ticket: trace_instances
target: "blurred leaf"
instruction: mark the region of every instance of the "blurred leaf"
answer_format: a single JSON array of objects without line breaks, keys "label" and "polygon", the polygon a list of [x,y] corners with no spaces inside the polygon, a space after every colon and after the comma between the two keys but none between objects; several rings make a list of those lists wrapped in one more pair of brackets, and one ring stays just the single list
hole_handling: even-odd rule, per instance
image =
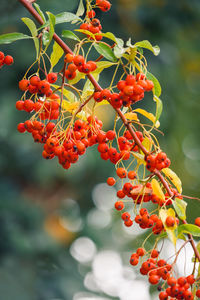
[{"label": "blurred leaf", "polygon": [[36,50],[36,58],[38,57],[39,53],[39,41],[37,37],[38,32],[37,29],[37,28],[34,22],[29,18],[22,18],[22,21],[26,24],[30,31],[32,35],[34,42]]},{"label": "blurred leaf", "polygon": [[160,199],[165,200],[165,196],[161,188],[159,183],[156,179],[152,179],[151,183],[152,185],[153,193],[159,197]]},{"label": "blurred leaf", "polygon": [[173,206],[178,216],[181,220],[185,220],[186,218],[186,211],[187,203],[184,201],[178,198],[174,198],[176,199],[172,201]]},{"label": "blurred leaf", "polygon": [[41,10],[39,5],[37,3],[33,3],[34,6],[41,17],[44,23],[46,22],[46,19],[44,14]]},{"label": "blurred leaf", "polygon": [[15,32],[13,33],[4,34],[0,35],[0,44],[8,44],[18,40],[26,39],[30,39],[32,37],[21,33]]},{"label": "blurred leaf", "polygon": [[52,68],[58,63],[64,52],[64,50],[56,43],[58,42],[54,42],[53,46],[53,50],[51,54],[50,59],[52,67]]},{"label": "blurred leaf", "polygon": [[104,56],[104,57],[110,61],[115,62],[117,61],[117,59],[112,50],[109,46],[103,43],[97,43],[99,44],[94,44],[94,47],[99,54]]},{"label": "blurred leaf", "polygon": [[165,168],[161,170],[163,171],[162,172],[166,175],[164,176],[167,176],[177,189],[179,193],[182,193],[182,183],[180,179],[174,171],[173,171],[169,168]]},{"label": "blurred leaf", "polygon": [[62,37],[71,39],[75,40],[80,41],[79,37],[72,32],[73,31],[67,30],[63,30],[62,33]]}]

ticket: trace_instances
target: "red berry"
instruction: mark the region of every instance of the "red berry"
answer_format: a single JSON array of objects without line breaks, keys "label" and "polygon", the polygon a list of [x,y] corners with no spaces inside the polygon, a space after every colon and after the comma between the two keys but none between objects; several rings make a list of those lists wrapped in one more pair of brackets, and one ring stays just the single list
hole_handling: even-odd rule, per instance
[{"label": "red berry", "polygon": [[110,186],[113,186],[116,182],[116,181],[113,177],[109,177],[107,180],[107,184]]},{"label": "red berry", "polygon": [[122,178],[126,178],[127,173],[125,169],[123,168],[118,168],[116,171],[116,172],[118,176],[118,177]]},{"label": "red berry", "polygon": [[115,208],[120,211],[121,210],[124,208],[124,203],[121,201],[117,201],[115,204]]},{"label": "red berry", "polygon": [[20,90],[24,91],[28,90],[29,84],[29,80],[24,79],[19,82],[19,86]]},{"label": "red berry", "polygon": [[14,61],[12,56],[8,55],[4,57],[4,62],[6,65],[10,65],[13,64]]},{"label": "red berry", "polygon": [[200,217],[197,217],[195,220],[195,225],[200,227]]},{"label": "red berry", "polygon": [[168,227],[173,227],[175,225],[176,221],[174,217],[170,216],[167,217],[165,222]]},{"label": "red berry", "polygon": [[49,83],[55,83],[57,80],[57,73],[50,73],[47,75],[47,79]]},{"label": "red berry", "polygon": [[73,61],[74,57],[74,55],[69,53],[65,55],[64,61],[68,63],[71,63]]}]

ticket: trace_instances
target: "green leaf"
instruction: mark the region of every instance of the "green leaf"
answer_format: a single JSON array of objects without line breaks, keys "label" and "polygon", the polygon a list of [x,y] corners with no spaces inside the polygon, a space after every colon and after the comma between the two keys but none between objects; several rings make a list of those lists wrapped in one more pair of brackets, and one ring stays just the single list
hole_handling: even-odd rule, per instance
[{"label": "green leaf", "polygon": [[152,81],[153,81],[154,85],[153,92],[154,95],[158,97],[160,96],[162,91],[161,88],[160,84],[156,77],[152,74],[149,72],[147,72],[146,76],[148,77],[146,78]]},{"label": "green leaf", "polygon": [[147,40],[142,40],[144,41],[136,42],[134,45],[134,46],[148,49],[148,50],[152,51],[155,56],[157,56],[160,52],[160,48],[157,46],[152,46],[152,44]]},{"label": "green leaf", "polygon": [[80,0],[80,2],[76,13],[76,17],[77,15],[78,17],[83,15],[85,11],[85,8],[83,4],[83,0]]},{"label": "green leaf", "polygon": [[46,47],[47,48],[51,41],[53,37],[54,32],[55,22],[56,18],[55,17],[52,13],[48,12],[47,13],[49,20],[49,34],[48,41]]},{"label": "green leaf", "polygon": [[117,61],[117,59],[110,47],[103,43],[97,43],[99,44],[94,44],[94,46],[96,50],[99,54],[104,56],[104,57],[110,61],[115,62]]},{"label": "green leaf", "polygon": [[159,119],[161,115],[163,107],[163,105],[161,99],[156,96],[153,97],[155,98],[153,98],[156,103],[156,111],[155,118],[156,116],[155,121],[155,125],[156,123]]},{"label": "green leaf", "polygon": [[75,21],[80,20],[81,20],[78,16],[72,13],[68,12],[65,12],[55,15],[56,19],[56,24],[66,23],[67,22],[71,22],[77,20]]},{"label": "green leaf", "polygon": [[200,227],[197,226],[193,224],[184,224],[179,226],[178,227],[178,235],[183,233],[188,234],[190,234],[197,237],[200,237]]},{"label": "green leaf", "polygon": [[64,52],[62,48],[56,43],[58,42],[54,42],[53,49],[53,50],[50,57],[51,64],[52,68],[58,63]]},{"label": "green leaf", "polygon": [[75,40],[80,41],[79,37],[72,32],[73,31],[67,30],[63,30],[62,33],[62,37],[71,39]]},{"label": "green leaf", "polygon": [[46,19],[45,16],[41,10],[40,7],[37,3],[35,3],[33,4],[37,11],[41,17],[44,23],[46,23]]},{"label": "green leaf", "polygon": [[[68,12],[65,12],[55,15],[56,21],[55,19],[55,24],[59,24],[64,23],[81,20],[79,17],[72,13]],[[46,27],[49,26],[49,21],[47,21],[37,30],[41,30],[41,29]]]},{"label": "green leaf", "polygon": [[172,202],[173,206],[178,216],[181,220],[185,220],[186,218],[186,211],[187,203],[184,201],[178,198],[177,198],[173,201]]},{"label": "green leaf", "polygon": [[0,44],[8,44],[18,40],[26,39],[30,39],[31,37],[27,35],[21,33],[15,32],[13,33],[4,34],[0,35]]},{"label": "green leaf", "polygon": [[37,28],[34,22],[29,18],[22,18],[22,21],[26,24],[30,31],[32,35],[34,42],[36,50],[36,58],[38,57],[39,53],[39,41],[37,37],[37,32],[38,34]]}]

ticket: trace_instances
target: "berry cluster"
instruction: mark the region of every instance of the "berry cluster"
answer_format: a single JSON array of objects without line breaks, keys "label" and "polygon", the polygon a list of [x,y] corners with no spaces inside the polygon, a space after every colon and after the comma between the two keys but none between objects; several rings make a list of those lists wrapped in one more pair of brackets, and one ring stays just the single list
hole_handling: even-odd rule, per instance
[{"label": "berry cluster", "polygon": [[145,157],[146,163],[146,168],[151,172],[153,172],[155,169],[160,170],[164,168],[166,168],[170,166],[171,162],[169,158],[168,159],[166,153],[162,152],[157,153],[159,154],[154,155],[152,154]]},{"label": "berry cluster", "polygon": [[125,80],[122,80],[118,82],[117,87],[120,91],[120,93],[113,93],[113,94],[108,90],[106,89],[100,92],[96,92],[94,96],[95,101],[98,102],[102,102],[100,101],[105,100],[109,101],[114,108],[120,108],[123,106],[129,107],[131,105],[143,99],[144,97],[144,92],[146,91],[150,91],[153,89],[154,85],[152,81],[148,80],[147,80],[145,75],[141,73],[137,73],[137,75],[136,76],[132,75],[127,75]]},{"label": "berry cluster", "polygon": [[[82,24],[81,23],[80,29],[89,31],[90,32],[94,34],[95,34],[95,40],[98,41],[102,40],[103,36],[100,34],[102,33],[101,31],[102,27],[100,22],[99,19],[95,18],[93,18],[94,15],[95,17],[95,12],[93,10],[88,12],[88,18],[90,15],[93,19],[88,22],[86,22]],[[91,38],[90,36],[86,34],[91,40],[92,36]]]},{"label": "berry cluster", "polygon": [[67,54],[64,59],[67,64],[68,62],[68,66],[66,70],[65,71],[65,77],[69,80],[71,80],[75,78],[77,74],[76,72],[77,70],[80,72],[87,74],[96,70],[97,66],[95,62],[94,61],[90,61],[86,62],[85,61],[84,57],[81,55],[77,55],[75,56],[71,54]]},{"label": "berry cluster", "polygon": [[[86,22],[80,25],[80,29],[89,31],[90,32],[94,34],[95,34],[95,40],[98,41],[102,40],[103,36],[101,34],[102,27],[99,19],[95,18],[96,14],[94,10],[92,9],[93,10],[89,10],[86,15],[87,15]],[[97,7],[102,11],[106,12],[106,11],[110,10],[111,6],[110,2],[105,0],[97,0],[96,3],[96,7]],[[93,39],[94,38],[87,34],[86,35],[89,39]]]},{"label": "berry cluster", "polygon": [[6,55],[5,57],[4,52],[0,51],[0,68],[4,66],[2,65],[12,65],[14,61],[13,57],[9,55]]},{"label": "berry cluster", "polygon": [[29,79],[31,80],[26,79],[22,79],[19,83],[19,86],[20,90],[24,91],[28,91],[31,94],[37,94],[41,97],[45,95],[45,96],[50,97],[52,94],[51,84],[55,83],[57,80],[57,73],[49,73],[48,75],[47,73],[46,79],[42,80],[41,80],[39,76],[35,75],[34,75]]},{"label": "berry cluster", "polygon": [[[166,263],[166,261],[162,259],[158,259],[159,255],[159,251],[153,249],[150,254],[150,257],[143,262],[140,269],[140,273],[143,275],[147,275],[150,283],[153,285],[156,285],[162,283],[162,286],[168,286],[163,292],[162,289],[159,285],[158,289],[160,292],[159,297],[160,300],[179,299],[191,300],[195,298],[192,293],[193,292],[189,290],[195,282],[194,275],[190,275],[186,277],[180,277],[176,279],[172,275],[173,265]],[[130,264],[134,266],[138,265],[140,257],[143,257],[144,255],[148,255],[144,248],[138,248],[136,252],[131,255],[130,260]],[[200,292],[199,289],[196,293],[196,296],[199,298]]]},{"label": "berry cluster", "polygon": [[[110,130],[106,133],[102,131],[99,134],[99,143],[98,150],[101,154],[101,158],[104,160],[109,160],[114,164],[115,164],[121,160],[128,160],[130,157],[131,150],[132,152],[136,152],[138,151],[138,147],[133,140],[131,134],[129,137],[128,133],[130,132],[126,131],[123,135],[124,136],[119,136],[117,139],[117,144],[119,148],[119,152],[112,144],[109,148],[108,141],[113,141],[116,136],[116,135],[115,131]],[[140,140],[141,141],[143,141],[144,137],[140,131],[135,132]]]}]

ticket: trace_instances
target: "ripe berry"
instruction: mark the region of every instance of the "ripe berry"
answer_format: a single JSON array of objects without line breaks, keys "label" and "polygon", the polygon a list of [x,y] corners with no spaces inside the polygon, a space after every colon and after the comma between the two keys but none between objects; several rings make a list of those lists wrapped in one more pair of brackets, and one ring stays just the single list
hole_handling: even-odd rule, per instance
[{"label": "ripe berry", "polygon": [[116,172],[118,176],[118,177],[122,178],[126,178],[127,173],[125,169],[123,168],[118,168],[116,171]]},{"label": "ripe berry", "polygon": [[10,65],[13,64],[14,61],[12,56],[8,55],[4,57],[4,62],[6,65]]},{"label": "ripe berry", "polygon": [[195,225],[200,227],[200,217],[197,217],[195,220]]},{"label": "ripe berry", "polygon": [[83,65],[85,61],[83,56],[79,55],[76,56],[75,55],[73,61],[76,66],[78,67]]},{"label": "ripe berry", "polygon": [[107,180],[107,184],[110,186],[113,186],[116,182],[116,181],[113,177],[109,177]]},{"label": "ripe berry", "polygon": [[124,214],[123,212],[121,216],[122,220],[127,221],[129,220],[131,216],[128,212],[124,212]]},{"label": "ripe berry", "polygon": [[124,203],[121,201],[117,201],[115,204],[115,208],[120,211],[121,210],[124,208]]},{"label": "ripe berry", "polygon": [[108,132],[107,130],[106,137],[110,140],[114,140],[114,139],[116,136],[116,134],[114,130],[109,130]]},{"label": "ripe berry", "polygon": [[74,73],[77,69],[77,67],[74,63],[70,63],[72,64],[69,64],[67,69],[68,69],[70,73]]},{"label": "ripe berry", "polygon": [[24,127],[24,123],[19,123],[17,127],[17,129],[20,133],[24,133],[26,130],[25,125]]},{"label": "ripe berry", "polygon": [[128,178],[132,180],[136,178],[136,172],[134,171],[129,171],[128,174]]},{"label": "ripe berry", "polygon": [[95,17],[96,14],[94,10],[90,10],[92,11],[88,11],[87,15],[90,19]]},{"label": "ripe berry", "polygon": [[16,102],[16,109],[21,110],[19,111],[24,110],[24,101],[19,100],[19,101]]},{"label": "ripe berry", "polygon": [[173,227],[174,226],[176,221],[174,217],[170,216],[167,217],[165,222],[168,227]]},{"label": "ripe berry", "polygon": [[65,77],[69,80],[73,80],[76,76],[76,72],[71,73],[68,69],[65,71]]},{"label": "ripe berry", "polygon": [[30,79],[30,84],[33,86],[37,86],[40,81],[40,78],[39,77],[35,75],[36,76],[32,76]]},{"label": "ripe berry", "polygon": [[130,219],[126,221],[125,220],[124,225],[127,227],[131,227],[133,225],[133,221]]},{"label": "ripe berry", "polygon": [[196,292],[196,295],[199,299],[200,297],[200,290],[199,288]]},{"label": "ripe berry", "polygon": [[49,83],[55,83],[57,80],[57,73],[50,73],[47,75],[47,79]]},{"label": "ripe berry", "polygon": [[71,63],[73,61],[74,57],[74,55],[73,55],[69,53],[65,55],[64,61],[67,63]]},{"label": "ripe berry", "polygon": [[29,80],[24,79],[19,82],[19,86],[20,90],[24,91],[28,90],[29,84]]},{"label": "ripe berry", "polygon": [[138,256],[144,256],[145,252],[146,251],[142,248],[138,248],[136,252]]}]

